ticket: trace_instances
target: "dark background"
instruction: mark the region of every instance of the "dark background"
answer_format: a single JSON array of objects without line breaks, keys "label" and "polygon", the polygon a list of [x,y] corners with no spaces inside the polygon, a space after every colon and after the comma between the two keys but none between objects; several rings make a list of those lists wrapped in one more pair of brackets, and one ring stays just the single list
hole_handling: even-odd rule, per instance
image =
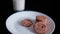
[{"label": "dark background", "polygon": [[[56,28],[53,34],[57,34],[55,33],[59,34],[59,31],[58,33],[59,29],[59,21],[58,23],[59,19],[58,21],[59,16],[59,12],[55,9],[57,8],[55,3],[51,0],[26,0],[26,3],[25,10],[31,10],[44,13],[51,17],[55,22],[56,26]],[[13,5],[12,0],[1,0],[0,3],[0,33],[3,34],[11,34],[6,28],[5,24],[6,20],[8,17],[9,16],[14,13],[17,12],[13,10]],[[55,7],[54,8],[54,6],[55,6]]]}]

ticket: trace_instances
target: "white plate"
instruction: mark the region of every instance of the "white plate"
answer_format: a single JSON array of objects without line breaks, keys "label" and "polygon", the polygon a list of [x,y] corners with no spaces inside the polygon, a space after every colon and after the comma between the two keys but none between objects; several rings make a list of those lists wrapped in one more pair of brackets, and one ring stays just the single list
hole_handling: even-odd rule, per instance
[{"label": "white plate", "polygon": [[26,19],[26,18],[30,19],[34,22],[33,20],[35,20],[37,15],[42,15],[47,17],[48,21],[47,26],[48,24],[48,31],[44,34],[52,34],[55,28],[55,24],[53,20],[48,16],[44,14],[39,12],[29,11],[21,11],[23,12],[18,12],[14,14],[11,15],[11,17],[10,15],[6,21],[6,26],[9,31],[13,34],[36,34],[32,31],[28,30],[29,28],[27,30],[27,28],[20,25],[21,20]]}]

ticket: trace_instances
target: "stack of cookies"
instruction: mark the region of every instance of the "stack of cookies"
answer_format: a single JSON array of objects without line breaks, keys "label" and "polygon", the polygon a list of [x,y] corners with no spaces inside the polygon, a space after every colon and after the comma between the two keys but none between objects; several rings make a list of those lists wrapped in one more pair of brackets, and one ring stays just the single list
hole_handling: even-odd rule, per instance
[{"label": "stack of cookies", "polygon": [[34,31],[38,34],[45,34],[43,33],[47,32],[47,18],[44,16],[36,16],[36,21],[34,25],[33,24],[32,22],[31,20],[27,19],[22,20],[22,22],[21,22],[23,26],[28,27],[32,26],[33,25],[33,26]]}]

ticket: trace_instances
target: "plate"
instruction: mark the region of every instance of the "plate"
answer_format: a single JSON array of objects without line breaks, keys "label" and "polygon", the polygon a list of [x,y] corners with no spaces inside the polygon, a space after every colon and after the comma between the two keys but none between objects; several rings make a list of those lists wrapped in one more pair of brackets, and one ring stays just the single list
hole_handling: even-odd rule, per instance
[{"label": "plate", "polygon": [[55,28],[55,24],[53,20],[48,16],[42,13],[33,11],[21,11],[23,12],[18,12],[13,14],[7,18],[6,22],[6,26],[10,33],[11,32],[13,34],[36,34],[36,33],[32,31],[34,30],[24,27],[25,26],[21,26],[21,24],[20,24],[22,20],[28,18],[26,19],[30,19],[34,22],[35,22],[36,16],[39,15],[46,16],[48,20],[47,26],[48,24],[48,31],[44,34],[52,34],[54,32]]}]

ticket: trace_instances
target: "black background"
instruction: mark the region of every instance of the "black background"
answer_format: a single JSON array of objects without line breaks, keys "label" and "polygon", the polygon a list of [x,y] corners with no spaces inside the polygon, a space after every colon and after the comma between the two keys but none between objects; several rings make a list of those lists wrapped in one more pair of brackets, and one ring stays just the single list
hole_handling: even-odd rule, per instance
[{"label": "black background", "polygon": [[[46,14],[49,16],[55,21],[55,24],[56,24],[56,28],[53,34],[56,34],[56,33],[59,34],[58,30],[59,31],[59,22],[58,22],[58,18],[59,18],[59,12],[56,10],[57,7],[56,7],[56,5],[54,5],[55,3],[52,0],[26,0],[25,10],[32,10],[33,11],[41,12]],[[13,10],[13,3],[12,3],[12,0],[2,0],[0,1],[0,32],[1,34],[11,34],[11,33],[9,33],[9,31],[6,29],[5,23],[7,18],[8,18],[8,16],[10,16],[11,14],[15,13],[16,11]],[[54,6],[55,6],[55,7]],[[58,14],[57,13],[58,13]],[[58,18],[57,18],[58,17]]]}]

